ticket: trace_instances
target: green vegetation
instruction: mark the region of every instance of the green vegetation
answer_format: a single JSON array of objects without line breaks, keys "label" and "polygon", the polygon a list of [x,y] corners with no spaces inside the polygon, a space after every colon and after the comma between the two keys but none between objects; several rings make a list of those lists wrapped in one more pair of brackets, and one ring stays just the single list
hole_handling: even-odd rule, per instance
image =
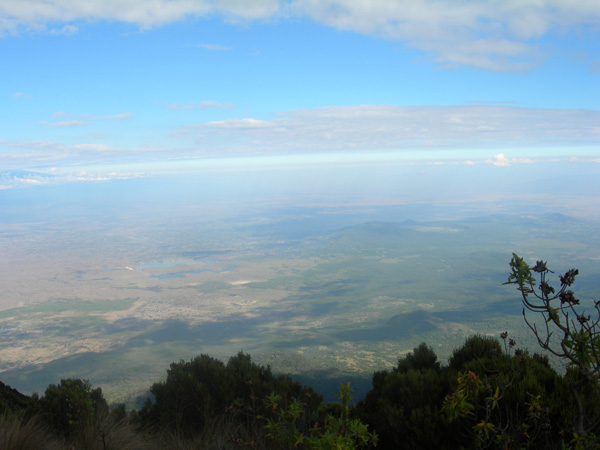
[{"label": "green vegetation", "polygon": [[450,435],[447,423],[441,418],[440,409],[445,396],[451,391],[455,372],[451,370],[442,370],[435,354],[427,345],[421,344],[414,351],[398,361],[397,367],[390,371],[381,371],[373,374],[373,388],[367,395],[363,401],[359,402],[354,413],[377,431],[380,438],[381,448],[385,449],[444,448]]},{"label": "green vegetation", "polygon": [[474,359],[468,360],[462,359],[462,365],[454,364],[458,371],[457,384],[453,392],[444,401],[442,411],[447,420],[468,439],[474,439],[478,446],[486,448],[553,448],[564,441],[572,419],[572,405],[565,380],[552,368],[546,358],[536,354],[532,356],[519,349],[514,349],[514,341],[503,332],[504,348],[501,352],[498,342],[489,338],[474,338],[475,346],[488,347],[488,351]]},{"label": "green vegetation", "polygon": [[1,382],[0,383],[0,414],[14,410],[18,410],[26,408],[28,401],[28,397],[14,389],[13,389]]},{"label": "green vegetation", "polygon": [[129,309],[137,299],[126,298],[115,300],[104,300],[86,301],[79,299],[64,299],[52,299],[46,302],[26,307],[8,309],[0,312],[0,318],[21,318],[24,316],[54,314],[58,314],[70,311],[76,311],[86,313],[106,313]]},{"label": "green vegetation", "polygon": [[[521,294],[524,307],[523,313],[526,323],[536,338],[540,347],[566,362],[567,366],[567,381],[575,408],[573,442],[577,448],[591,449],[600,447],[600,435],[597,430],[600,425],[600,300],[587,305],[579,300],[570,288],[579,274],[578,269],[571,269],[559,277],[560,285],[555,288],[550,284],[549,275],[553,273],[547,266],[546,262],[539,260],[532,269],[519,255],[514,254],[510,263],[511,273],[506,284],[515,284]],[[545,321],[540,328],[535,320],[527,317],[525,310],[540,315]]]},{"label": "green vegetation", "polygon": [[314,450],[355,449],[376,446],[378,441],[378,434],[369,432],[368,427],[359,419],[350,419],[350,406],[351,394],[350,383],[340,385],[339,397],[343,404],[329,405],[319,410],[321,418],[325,414],[321,427],[318,421],[309,430],[302,430],[303,427],[298,425],[301,418],[305,413],[305,406],[298,400],[293,400],[286,409],[280,406],[282,399],[280,395],[272,394],[266,398],[265,405],[271,416],[265,418],[266,422],[264,427],[267,432],[267,441],[269,445],[279,449],[288,448],[302,448]]},{"label": "green vegetation", "polygon": [[256,421],[256,416],[264,413],[264,406],[260,402],[275,391],[281,399],[280,403],[286,406],[295,399],[304,402],[307,416],[313,413],[321,402],[321,397],[310,388],[305,387],[287,377],[273,375],[269,367],[260,366],[252,362],[249,355],[240,353],[225,364],[207,355],[201,355],[188,362],[173,363],[168,371],[166,380],[154,384],[150,390],[153,400],[149,398],[139,414],[142,423],[155,429],[166,429],[178,435],[189,436],[203,432],[211,420],[229,407],[233,413],[230,418],[245,426]]},{"label": "green vegetation", "polygon": [[513,255],[508,283],[517,285],[525,309],[535,316],[525,315],[525,320],[541,348],[567,363],[567,371],[560,375],[546,357],[520,349],[506,331],[499,338],[482,335],[471,336],[452,352],[446,365],[440,363],[434,349],[423,342],[400,358],[392,369],[373,372],[372,388],[361,401],[352,406],[350,383],[340,384],[338,402],[324,404],[320,395],[289,377],[273,374],[270,367],[253,362],[250,355],[240,352],[225,363],[206,354],[170,365],[165,380],[152,384],[144,407],[127,413],[124,405],[108,406],[100,388],[93,389],[89,382],[76,378],[49,385],[42,397],[36,394],[28,398],[0,384],[0,448],[145,449],[241,449],[363,449],[375,447],[384,449],[600,449],[600,311],[600,301],[586,306],[570,289],[579,271],[572,269],[559,277],[560,287],[552,287],[548,278],[551,272],[541,260],[531,269],[518,255]]},{"label": "green vegetation", "polygon": [[[472,336],[454,351],[447,365],[440,364],[434,351],[424,343],[400,359],[393,370],[373,373],[373,386],[363,401],[352,407],[349,383],[340,385],[340,403],[323,404],[320,395],[288,377],[273,375],[270,368],[253,363],[249,355],[240,353],[224,363],[207,355],[171,364],[165,380],[154,384],[143,408],[126,413],[123,405],[108,407],[99,388],[93,389],[88,382],[77,379],[62,380],[59,385],[50,385],[43,396],[33,395],[24,404],[22,399],[5,407],[2,423],[9,424],[0,429],[0,439],[25,440],[26,434],[19,431],[21,426],[44,437],[46,448],[64,448],[70,444],[82,449],[168,448],[283,449],[356,449],[377,447],[384,449],[530,448],[534,449],[585,448],[572,426],[577,410],[569,391],[570,374],[560,375],[549,364],[547,358],[516,349],[513,341],[503,333],[502,341],[486,336]],[[598,410],[600,402],[587,402]]]},{"label": "green vegetation", "polygon": [[207,293],[214,293],[223,290],[228,289],[229,285],[223,282],[219,281],[207,281],[199,285],[192,287],[200,292]]},{"label": "green vegetation", "polygon": [[[72,264],[74,243],[60,241],[66,253],[54,252],[61,257],[39,260],[43,265],[24,264],[3,278],[12,309],[0,318],[1,380],[28,393],[43,392],[48,383],[71,377],[84,378],[102,388],[108,400],[141,408],[137,400],[173,361],[205,353],[224,360],[242,348],[257,362],[310,383],[329,401],[334,401],[339,381],[351,381],[357,399],[365,398],[373,371],[393,368],[399,356],[426,341],[444,362],[469,334],[498,334],[507,329],[523,348],[535,349],[537,341],[522,324],[520,298],[505,286],[507,254],[515,247],[527,254],[543,253],[556,261],[570,261],[592,273],[600,273],[598,225],[565,217],[495,215],[455,220],[427,220],[425,214],[419,222],[404,222],[404,215],[387,209],[337,220],[306,237],[306,231],[283,222],[257,222],[250,228],[236,226],[232,239],[206,238],[204,227],[193,221],[186,232],[170,221],[168,227],[148,234],[147,242],[123,250],[108,239],[85,264]],[[182,278],[150,278],[179,269],[158,267],[127,271],[123,266],[139,267],[142,261],[170,262],[183,259],[192,261],[208,259],[215,272],[189,274]],[[578,292],[583,298],[594,295],[600,286],[597,276],[578,276]],[[334,217],[326,210],[303,211],[316,220],[303,222],[303,226],[320,224],[318,217]],[[382,218],[399,222],[375,222],[339,228],[344,225]],[[19,275],[35,272],[34,282]],[[45,312],[35,311],[37,306],[58,309]],[[228,248],[226,254],[204,251]],[[31,294],[20,295],[26,282]],[[127,308],[126,297],[137,297]]]}]

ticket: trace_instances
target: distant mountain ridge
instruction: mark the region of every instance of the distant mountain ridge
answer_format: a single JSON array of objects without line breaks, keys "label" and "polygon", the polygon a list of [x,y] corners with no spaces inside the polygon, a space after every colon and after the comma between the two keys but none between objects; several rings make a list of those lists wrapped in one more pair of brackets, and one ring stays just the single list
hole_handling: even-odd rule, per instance
[{"label": "distant mountain ridge", "polygon": [[578,224],[584,222],[577,218],[560,213],[543,213],[538,215],[524,214],[492,213],[494,214],[480,215],[465,218],[418,221],[410,219],[401,221],[370,221],[341,228],[335,231],[354,229],[361,229],[365,231],[382,231],[394,229],[429,226],[440,226],[444,225],[463,226],[474,223],[478,224],[491,223],[499,223],[516,224],[521,225],[526,224],[569,223]]}]

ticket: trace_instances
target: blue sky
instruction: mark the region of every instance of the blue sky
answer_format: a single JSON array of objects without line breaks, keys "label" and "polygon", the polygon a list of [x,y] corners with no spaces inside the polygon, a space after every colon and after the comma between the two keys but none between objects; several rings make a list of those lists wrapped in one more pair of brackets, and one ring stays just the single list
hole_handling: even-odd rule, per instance
[{"label": "blue sky", "polygon": [[3,67],[0,86],[0,184],[4,189],[42,183],[136,177],[165,172],[212,170],[237,164],[241,167],[390,163],[456,164],[508,166],[523,163],[565,161],[600,164],[600,4],[597,0],[413,1],[343,0],[198,0],[46,1],[0,1],[0,53]]}]

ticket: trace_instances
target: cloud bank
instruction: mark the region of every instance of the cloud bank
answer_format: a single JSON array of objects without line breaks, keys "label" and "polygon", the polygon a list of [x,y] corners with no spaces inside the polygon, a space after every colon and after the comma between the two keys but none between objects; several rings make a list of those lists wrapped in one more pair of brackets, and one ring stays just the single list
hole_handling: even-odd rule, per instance
[{"label": "cloud bank", "polygon": [[[538,160],[564,159],[571,157],[597,158],[600,147],[600,111],[524,108],[502,105],[427,106],[359,105],[331,107],[291,111],[269,120],[249,118],[202,122],[184,127],[169,135],[155,135],[153,146],[133,147],[117,143],[104,144],[91,137],[80,137],[76,143],[41,140],[30,141],[0,140],[0,167],[9,171],[47,172],[53,167],[68,175],[63,179],[71,179],[74,170],[97,170],[102,173],[148,173],[178,164],[182,167],[193,160],[195,168],[219,160],[228,160],[232,164],[248,164],[252,158],[268,158],[289,163],[327,160],[330,165],[345,162],[361,164],[370,160],[382,162],[388,159],[410,163],[454,163],[472,165],[485,163],[499,167],[533,162],[532,155]],[[120,120],[128,114],[109,116],[84,116],[91,120]],[[46,126],[55,127],[76,126],[68,121],[60,121]],[[40,181],[44,181],[28,175],[20,178]],[[61,111],[57,116],[65,117]]]},{"label": "cloud bank", "polygon": [[580,110],[562,110],[491,105],[445,106],[417,106],[409,107],[382,105],[361,105],[353,106],[326,107],[307,110],[295,110],[269,121],[248,118],[198,124],[180,130],[182,136],[195,137],[198,146],[219,154],[254,154],[305,153],[392,150],[409,150],[486,148],[600,145],[600,111]]},{"label": "cloud bank", "polygon": [[69,116],[62,111],[58,111],[52,114],[52,117],[70,117],[72,120],[63,120],[56,122],[51,122],[43,121],[39,123],[48,128],[63,128],[80,127],[90,125],[94,121],[121,121],[133,117],[133,114],[129,113],[124,113],[108,116],[95,116],[89,115]]},{"label": "cloud bank", "polygon": [[[451,67],[465,65],[487,70],[525,70],[539,64],[544,55],[539,46],[541,41],[550,34],[565,36],[570,34],[582,40],[600,30],[600,2],[595,0],[484,0],[465,2],[450,0],[269,0],[158,0],[150,2],[143,0],[23,0],[0,2],[0,34],[43,31],[58,34],[72,34],[78,31],[77,21],[117,21],[132,24],[142,29],[158,27],[189,18],[200,18],[218,15],[228,22],[244,22],[256,20],[283,20],[296,17],[305,18],[336,29],[394,40],[426,53],[440,66]],[[223,49],[209,44],[203,45],[210,50]]]}]

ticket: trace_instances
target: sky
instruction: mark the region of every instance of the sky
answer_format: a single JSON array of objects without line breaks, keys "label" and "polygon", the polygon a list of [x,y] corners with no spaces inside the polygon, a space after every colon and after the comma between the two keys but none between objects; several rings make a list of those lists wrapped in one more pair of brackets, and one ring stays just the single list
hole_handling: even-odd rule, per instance
[{"label": "sky", "polygon": [[553,163],[552,170],[559,174],[565,164],[600,167],[600,1],[591,0],[161,0],[0,0],[0,188],[13,189],[48,184],[145,177],[155,174],[269,168],[413,164],[460,165],[504,168],[522,164]]}]

